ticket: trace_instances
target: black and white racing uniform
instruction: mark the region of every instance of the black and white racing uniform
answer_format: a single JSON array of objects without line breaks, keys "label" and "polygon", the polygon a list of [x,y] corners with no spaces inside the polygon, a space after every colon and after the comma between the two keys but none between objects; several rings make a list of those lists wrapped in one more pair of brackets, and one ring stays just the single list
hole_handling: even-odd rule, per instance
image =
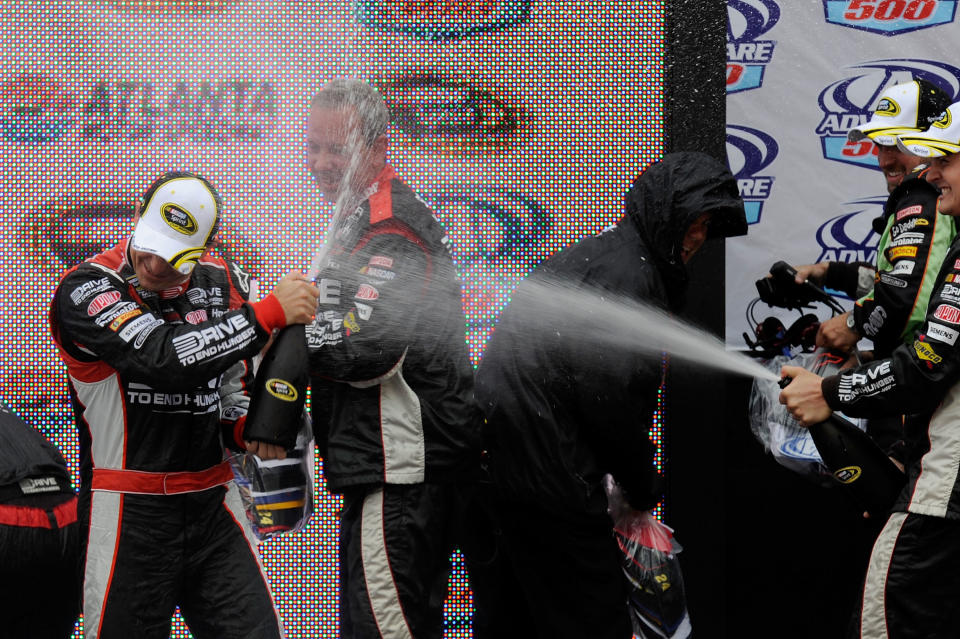
[{"label": "black and white racing uniform", "polygon": [[315,438],[324,460],[324,471],[330,490],[344,494],[341,536],[343,582],[341,618],[343,637],[439,637],[442,629],[441,600],[430,593],[446,581],[456,519],[458,483],[475,478],[479,465],[480,420],[473,396],[473,373],[468,357],[460,286],[445,233],[429,208],[386,166],[369,189],[363,202],[348,215],[334,239],[318,280],[320,295],[316,321],[307,329]]},{"label": "black and white racing uniform", "polygon": [[907,460],[908,481],[896,502],[891,515],[875,545],[868,570],[862,610],[861,637],[953,637],[960,626],[960,614],[953,602],[960,593],[960,578],[955,578],[960,562],[960,394],[960,243],[954,240],[935,279],[925,318],[912,342],[897,347],[889,358],[874,361],[823,380],[822,393],[832,409],[857,417],[871,417],[893,414],[912,414],[905,427],[911,454]]},{"label": "black and white racing uniform", "polygon": [[247,303],[251,278],[237,265],[215,257],[203,258],[183,286],[158,293],[140,288],[129,259],[126,240],[65,273],[51,305],[51,330],[66,366],[80,447],[80,517],[89,535],[84,578],[84,622],[86,637],[166,637],[177,604],[196,637],[281,637],[282,628],[224,451],[222,430],[237,447],[248,400],[244,388],[251,375],[250,360],[284,322],[283,309],[272,295],[257,304]]}]

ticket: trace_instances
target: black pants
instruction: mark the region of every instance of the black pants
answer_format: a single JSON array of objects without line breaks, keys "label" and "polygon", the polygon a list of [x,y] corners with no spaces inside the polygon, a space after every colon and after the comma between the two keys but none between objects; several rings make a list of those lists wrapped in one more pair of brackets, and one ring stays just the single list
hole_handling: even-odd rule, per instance
[{"label": "black pants", "polygon": [[455,484],[429,484],[389,485],[345,491],[341,517],[340,548],[341,570],[341,636],[345,639],[374,639],[378,637],[393,639],[441,639],[443,627],[443,604],[451,565],[450,560],[459,533],[462,505],[462,488]]},{"label": "black pants", "polygon": [[867,574],[861,611],[861,622],[855,636],[864,639],[955,639],[960,633],[960,521],[911,513],[896,512],[891,514],[873,549]]},{"label": "black pants", "polygon": [[281,624],[260,562],[256,542],[244,524],[245,514],[236,488],[232,483],[226,491],[222,486],[198,492],[176,495],[140,495],[94,491],[90,508],[89,537],[85,566],[84,599],[85,636],[90,639],[164,639],[169,636],[171,618],[177,605],[196,639],[278,639],[282,634]]},{"label": "black pants", "polygon": [[[622,554],[613,535],[613,523],[607,514],[583,514],[577,517],[563,516],[537,510],[535,506],[486,502],[491,515],[489,525],[497,540],[495,553],[488,540],[475,544],[480,552],[465,551],[476,600],[475,636],[479,639],[584,639],[631,639],[632,632],[627,603],[629,588],[621,568]],[[473,532],[482,538],[482,525],[477,521]]]},{"label": "black pants", "polygon": [[38,639],[66,639],[71,637],[80,609],[80,528],[75,519],[76,496],[62,496],[62,504],[73,508],[72,522],[59,526],[53,513],[53,504],[41,507],[29,507],[20,502],[15,506],[0,505],[9,514],[12,508],[27,508],[35,510],[50,525],[26,525],[25,521],[18,525],[0,524],[0,620],[0,636],[27,637]]}]

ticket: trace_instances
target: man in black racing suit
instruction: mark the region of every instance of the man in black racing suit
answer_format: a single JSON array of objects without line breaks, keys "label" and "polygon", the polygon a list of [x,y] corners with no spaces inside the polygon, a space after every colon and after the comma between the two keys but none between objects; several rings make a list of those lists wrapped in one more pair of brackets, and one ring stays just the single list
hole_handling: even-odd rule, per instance
[{"label": "man in black racing suit", "polygon": [[475,478],[479,465],[479,415],[473,398],[473,372],[468,359],[460,287],[445,232],[430,210],[386,163],[388,112],[376,89],[359,80],[334,79],[313,99],[308,130],[308,164],[325,199],[336,204],[319,269],[320,298],[315,322],[307,328],[315,439],[324,461],[324,473],[331,491],[344,494],[341,515],[341,636],[353,638],[392,637],[441,638],[442,604],[461,512],[464,483]]},{"label": "man in black racing suit", "polygon": [[0,403],[0,563],[3,567],[3,578],[0,582],[0,611],[4,636],[43,639],[68,639],[72,634],[80,610],[81,588],[79,570],[80,537],[77,519],[77,501],[66,462],[57,447]]},{"label": "man in black racing suit", "polygon": [[[823,421],[835,410],[860,418],[903,413],[917,415],[907,425],[906,435],[910,440],[906,465],[908,478],[873,549],[865,581],[858,636],[864,639],[942,639],[956,637],[960,622],[960,611],[955,603],[960,591],[960,443],[960,344],[960,241],[953,241],[935,279],[925,318],[912,342],[897,347],[890,356],[824,379],[796,367],[783,367],[783,375],[795,378],[781,393],[781,400],[795,417],[807,424]],[[956,103],[924,133],[898,136],[902,148],[931,159],[928,180],[941,189],[940,213],[960,216],[960,103]]]},{"label": "man in black racing suit", "polygon": [[[892,86],[884,92],[872,117],[867,123],[850,131],[849,140],[873,144],[877,150],[879,167],[885,177],[889,193],[882,216],[873,222],[880,234],[876,267],[860,263],[827,262],[797,267],[799,283],[808,277],[813,281],[844,292],[856,301],[853,311],[821,322],[816,341],[818,346],[849,353],[863,336],[872,341],[874,358],[886,358],[902,343],[911,343],[916,330],[922,322],[933,285],[933,279],[956,233],[954,219],[937,211],[939,190],[926,180],[924,159],[899,149],[896,144],[896,135],[924,131],[951,102],[945,91],[923,79]],[[893,417],[868,421],[867,432],[901,464],[904,459],[901,417]]]},{"label": "man in black racing suit", "polygon": [[283,632],[225,454],[224,443],[243,451],[240,437],[248,399],[244,389],[252,374],[251,359],[263,347],[274,329],[311,320],[316,291],[298,273],[290,273],[263,301],[248,303],[251,281],[242,267],[207,253],[216,233],[222,203],[210,183],[190,173],[162,174],[136,203],[135,228],[131,238],[67,271],[57,287],[50,310],[51,331],[66,366],[80,444],[80,516],[88,537],[84,578],[84,626],[86,638],[167,638],[172,614],[178,606],[196,638],[279,638]]}]

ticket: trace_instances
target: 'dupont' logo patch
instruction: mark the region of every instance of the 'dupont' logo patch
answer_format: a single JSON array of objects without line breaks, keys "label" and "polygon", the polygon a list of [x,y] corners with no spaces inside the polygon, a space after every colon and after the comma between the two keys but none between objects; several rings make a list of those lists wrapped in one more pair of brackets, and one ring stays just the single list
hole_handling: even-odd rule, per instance
[{"label": "'dupont' logo patch", "polygon": [[162,218],[171,228],[180,233],[186,235],[192,235],[198,231],[198,224],[191,214],[177,205],[172,203],[162,205],[160,213]]},{"label": "'dupont' logo patch", "polygon": [[759,174],[777,158],[779,147],[773,137],[759,130],[735,125],[727,125],[726,147],[731,169],[736,179],[740,195],[743,199],[748,224],[757,224],[760,220],[763,204],[770,195],[774,180],[773,176]]},{"label": "'dupont' logo patch", "polygon": [[830,84],[821,91],[818,101],[822,116],[815,132],[820,137],[823,155],[826,159],[878,170],[876,146],[869,138],[850,143],[847,138],[849,131],[869,121],[874,110],[878,108],[893,109],[901,106],[887,103],[881,104],[881,96],[889,87],[916,79],[925,79],[944,90],[949,96],[954,97],[960,92],[960,68],[949,64],[935,61],[915,59],[887,59],[859,63],[848,68],[856,70],[854,74]]},{"label": "'dupont' logo patch", "polygon": [[823,0],[824,11],[826,22],[860,30],[892,36],[953,22],[958,0]]},{"label": "'dupont' logo patch", "polygon": [[761,87],[765,70],[773,57],[776,41],[760,38],[776,25],[780,16],[780,7],[772,0],[727,0],[727,45],[726,84],[727,94]]},{"label": "'dupont' logo patch", "polygon": [[75,123],[76,101],[59,83],[42,74],[20,74],[0,85],[0,134],[7,140],[19,143],[44,143],[54,141],[68,132]]}]

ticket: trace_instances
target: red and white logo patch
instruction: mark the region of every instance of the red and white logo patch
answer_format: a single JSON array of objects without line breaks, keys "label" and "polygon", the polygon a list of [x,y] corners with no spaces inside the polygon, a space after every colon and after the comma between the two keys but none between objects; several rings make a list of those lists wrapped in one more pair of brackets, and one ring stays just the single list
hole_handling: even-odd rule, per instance
[{"label": "red and white logo patch", "polygon": [[920,214],[922,210],[922,205],[914,205],[909,207],[902,209],[896,213],[896,220],[898,221],[904,218]]},{"label": "red and white logo patch", "polygon": [[116,291],[107,291],[94,298],[87,307],[87,312],[88,316],[94,316],[104,309],[120,300],[121,296],[120,292]]},{"label": "red and white logo patch", "polygon": [[954,264],[954,267],[953,265],[954,270],[960,270],[960,259],[957,259]]},{"label": "red and white logo patch", "polygon": [[385,256],[375,255],[370,257],[369,264],[371,266],[376,266],[386,268],[392,268],[394,262],[392,258]]},{"label": "red and white logo patch", "polygon": [[185,321],[188,323],[195,325],[205,321],[208,319],[207,313],[205,309],[199,309],[188,312],[184,317]]},{"label": "red and white logo patch", "polygon": [[945,304],[941,304],[934,313],[934,317],[942,321],[953,324],[957,324],[960,323],[960,308]]},{"label": "red and white logo patch", "polygon": [[362,284],[359,288],[355,296],[355,299],[368,300],[375,300],[379,298],[379,293],[377,289],[367,284]]}]

